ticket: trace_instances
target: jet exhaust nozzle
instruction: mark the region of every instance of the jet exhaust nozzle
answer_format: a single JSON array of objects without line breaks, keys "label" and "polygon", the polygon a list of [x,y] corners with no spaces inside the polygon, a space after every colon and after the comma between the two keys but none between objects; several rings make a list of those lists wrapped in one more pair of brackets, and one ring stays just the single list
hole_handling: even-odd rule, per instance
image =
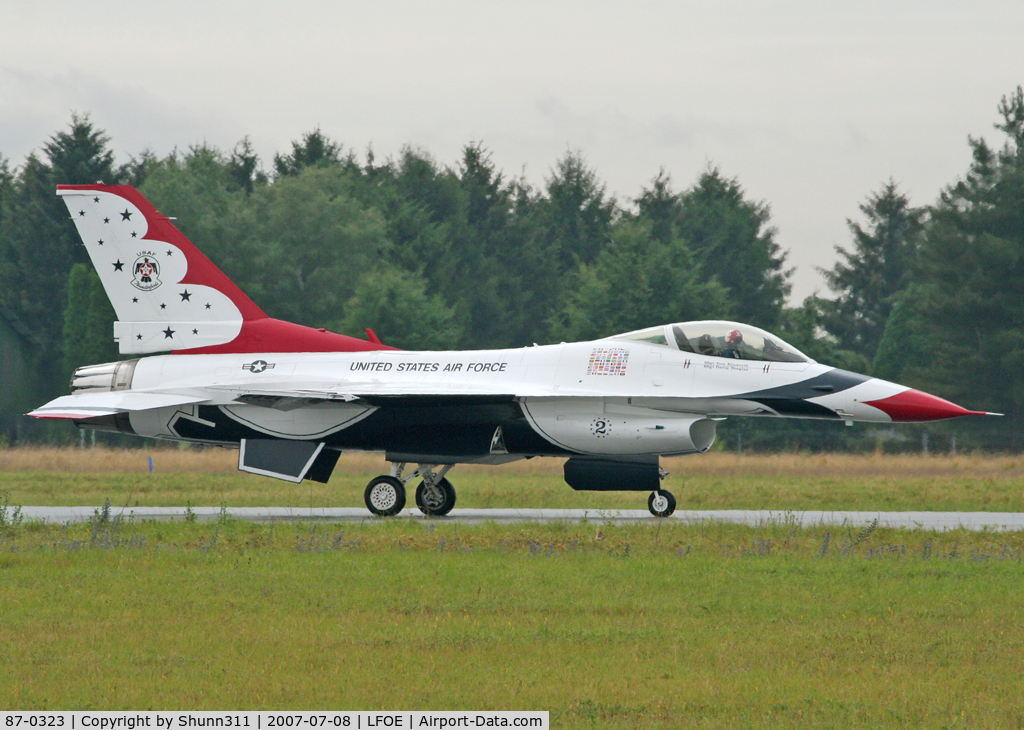
[{"label": "jet exhaust nozzle", "polygon": [[71,394],[88,391],[93,392],[108,392],[130,390],[132,380],[138,359],[84,366],[77,369],[72,376],[70,383],[70,390]]}]

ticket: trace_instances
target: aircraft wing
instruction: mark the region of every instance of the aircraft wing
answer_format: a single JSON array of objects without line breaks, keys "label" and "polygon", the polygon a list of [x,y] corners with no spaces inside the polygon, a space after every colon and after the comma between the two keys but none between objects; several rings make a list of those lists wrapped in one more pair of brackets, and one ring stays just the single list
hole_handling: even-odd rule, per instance
[{"label": "aircraft wing", "polygon": [[85,419],[125,412],[206,402],[209,398],[202,396],[125,391],[105,392],[83,393],[59,397],[26,415],[38,418],[63,419]]}]

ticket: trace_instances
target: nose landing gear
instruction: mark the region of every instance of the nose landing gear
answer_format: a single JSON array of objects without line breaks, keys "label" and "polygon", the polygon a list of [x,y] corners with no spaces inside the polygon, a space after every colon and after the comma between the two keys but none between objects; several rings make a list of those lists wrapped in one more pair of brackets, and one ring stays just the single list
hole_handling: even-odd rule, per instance
[{"label": "nose landing gear", "polygon": [[660,489],[651,493],[648,500],[648,506],[651,513],[657,517],[668,517],[674,513],[676,506],[676,501],[672,493],[662,489]]},{"label": "nose landing gear", "polygon": [[[673,494],[666,490],[658,488],[650,496],[648,500],[648,507],[650,512],[657,517],[669,517],[674,513],[676,506],[676,501]],[[659,479],[663,481],[668,476],[668,472],[663,468],[659,467],[658,472]]]}]

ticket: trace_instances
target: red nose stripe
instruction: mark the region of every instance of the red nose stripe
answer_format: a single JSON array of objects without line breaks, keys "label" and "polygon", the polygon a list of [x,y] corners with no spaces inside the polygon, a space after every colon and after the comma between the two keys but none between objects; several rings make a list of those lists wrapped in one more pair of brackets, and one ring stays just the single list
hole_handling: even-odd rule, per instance
[{"label": "red nose stripe", "polygon": [[881,400],[867,402],[867,404],[884,412],[895,422],[911,422],[934,421],[968,415],[985,415],[985,412],[971,411],[938,397],[913,389],[909,389],[901,393]]}]

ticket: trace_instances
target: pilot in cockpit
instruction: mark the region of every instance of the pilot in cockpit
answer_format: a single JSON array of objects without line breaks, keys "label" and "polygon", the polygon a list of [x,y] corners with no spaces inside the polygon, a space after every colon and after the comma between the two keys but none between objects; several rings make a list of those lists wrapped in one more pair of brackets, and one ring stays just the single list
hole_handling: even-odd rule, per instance
[{"label": "pilot in cockpit", "polygon": [[721,352],[721,357],[742,359],[742,355],[740,351],[740,347],[743,342],[743,334],[738,330],[734,329],[729,332],[725,338],[726,347]]}]

